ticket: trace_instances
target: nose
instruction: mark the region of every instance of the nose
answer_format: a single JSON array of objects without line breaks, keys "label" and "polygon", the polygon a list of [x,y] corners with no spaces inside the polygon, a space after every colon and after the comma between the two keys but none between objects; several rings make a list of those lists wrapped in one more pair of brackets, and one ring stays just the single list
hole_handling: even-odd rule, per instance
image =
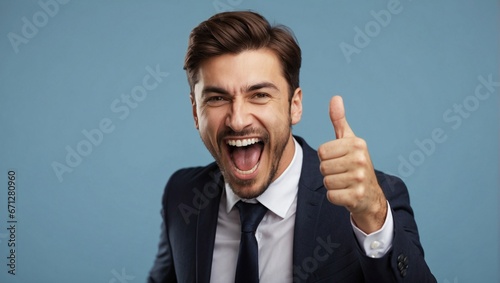
[{"label": "nose", "polygon": [[230,127],[233,131],[237,132],[241,132],[247,127],[251,125],[251,116],[248,105],[246,105],[242,99],[234,99],[231,104],[230,110],[226,118],[226,126]]}]

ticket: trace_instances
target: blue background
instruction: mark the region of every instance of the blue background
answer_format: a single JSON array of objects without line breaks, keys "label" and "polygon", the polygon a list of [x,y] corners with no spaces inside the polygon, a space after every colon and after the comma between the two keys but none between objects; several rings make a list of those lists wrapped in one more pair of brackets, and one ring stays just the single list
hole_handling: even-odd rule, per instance
[{"label": "blue background", "polygon": [[[372,11],[377,14],[395,0],[366,1],[260,1],[238,0],[202,1],[64,1],[0,1],[0,175],[0,282],[144,282],[155,255],[159,236],[161,195],[168,177],[179,167],[208,164],[212,159],[201,142],[192,121],[185,74],[182,69],[188,34],[194,26],[220,10],[251,9],[260,12],[272,22],[288,25],[295,32],[303,51],[301,83],[304,93],[304,113],[302,122],[294,128],[294,133],[305,137],[314,148],[335,137],[328,115],[328,100],[334,94],[343,94],[349,123],[357,135],[367,140],[374,164],[379,169],[403,177],[409,188],[428,263],[439,282],[499,282],[499,87],[494,85],[488,97],[480,100],[474,97],[475,87],[481,84],[478,76],[499,82],[499,1],[401,0],[398,9],[384,25],[376,23]],[[14,169],[17,176],[16,220],[16,276],[7,273],[8,240],[7,219],[7,173]],[[134,108],[128,106],[129,116],[112,109],[112,105],[126,107],[120,100],[143,84],[148,67],[166,73],[156,85]],[[66,165],[67,147],[77,150],[78,144],[86,155],[58,179],[53,167],[54,162]],[[92,146],[82,132],[98,128],[103,119],[111,124],[112,131],[103,134],[102,140]],[[370,34],[357,53],[346,57],[339,46],[344,43],[355,47],[356,28]],[[429,146],[433,131],[441,131],[442,139]],[[417,142],[428,143],[427,151],[418,147]],[[462,117],[456,110],[461,104],[465,109]]]}]

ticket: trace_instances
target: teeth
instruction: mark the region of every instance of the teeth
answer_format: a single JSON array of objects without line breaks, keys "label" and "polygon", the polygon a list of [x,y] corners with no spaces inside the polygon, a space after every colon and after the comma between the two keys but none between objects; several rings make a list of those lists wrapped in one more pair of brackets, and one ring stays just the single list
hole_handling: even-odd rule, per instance
[{"label": "teeth", "polygon": [[244,175],[246,175],[254,173],[258,167],[258,166],[260,163],[259,161],[254,167],[249,170],[245,171],[238,169],[240,168],[235,167],[236,171],[241,174]]},{"label": "teeth", "polygon": [[251,139],[247,139],[239,140],[241,139],[235,140],[229,140],[228,139],[227,144],[231,146],[242,147],[248,146],[256,143],[260,141],[258,138],[249,138]]}]

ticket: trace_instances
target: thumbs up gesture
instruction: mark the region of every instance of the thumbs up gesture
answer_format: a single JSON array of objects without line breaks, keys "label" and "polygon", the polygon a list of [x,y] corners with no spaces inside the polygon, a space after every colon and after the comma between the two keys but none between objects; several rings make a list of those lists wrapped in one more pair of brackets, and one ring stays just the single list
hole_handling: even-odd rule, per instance
[{"label": "thumbs up gesture", "polygon": [[368,150],[366,143],[363,139],[356,137],[346,120],[343,99],[339,96],[335,96],[331,99],[329,110],[330,117],[335,133],[336,139],[321,145],[318,150],[318,154],[321,162],[320,167],[321,172],[324,177],[324,184],[327,190],[327,197],[330,202],[334,204],[346,207],[351,213],[352,218],[358,228],[368,234],[380,229],[384,223],[387,211],[387,203],[383,192],[378,183]]}]

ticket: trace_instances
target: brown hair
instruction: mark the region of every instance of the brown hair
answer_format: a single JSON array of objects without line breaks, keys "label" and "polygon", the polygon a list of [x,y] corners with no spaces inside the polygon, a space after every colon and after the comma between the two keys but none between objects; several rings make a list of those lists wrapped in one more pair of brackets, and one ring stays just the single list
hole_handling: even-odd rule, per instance
[{"label": "brown hair", "polygon": [[282,65],[283,75],[289,86],[290,98],[295,90],[299,85],[299,75],[301,64],[301,51],[291,30],[284,25],[271,26],[267,20],[262,16],[256,13],[248,11],[239,11],[237,12],[225,12],[217,14],[206,20],[193,29],[190,35],[184,64],[184,68],[187,72],[188,81],[192,92],[198,80],[199,67],[204,60],[217,56],[225,54],[236,54],[246,50],[251,50],[263,48],[267,48],[273,51],[279,59]]}]

